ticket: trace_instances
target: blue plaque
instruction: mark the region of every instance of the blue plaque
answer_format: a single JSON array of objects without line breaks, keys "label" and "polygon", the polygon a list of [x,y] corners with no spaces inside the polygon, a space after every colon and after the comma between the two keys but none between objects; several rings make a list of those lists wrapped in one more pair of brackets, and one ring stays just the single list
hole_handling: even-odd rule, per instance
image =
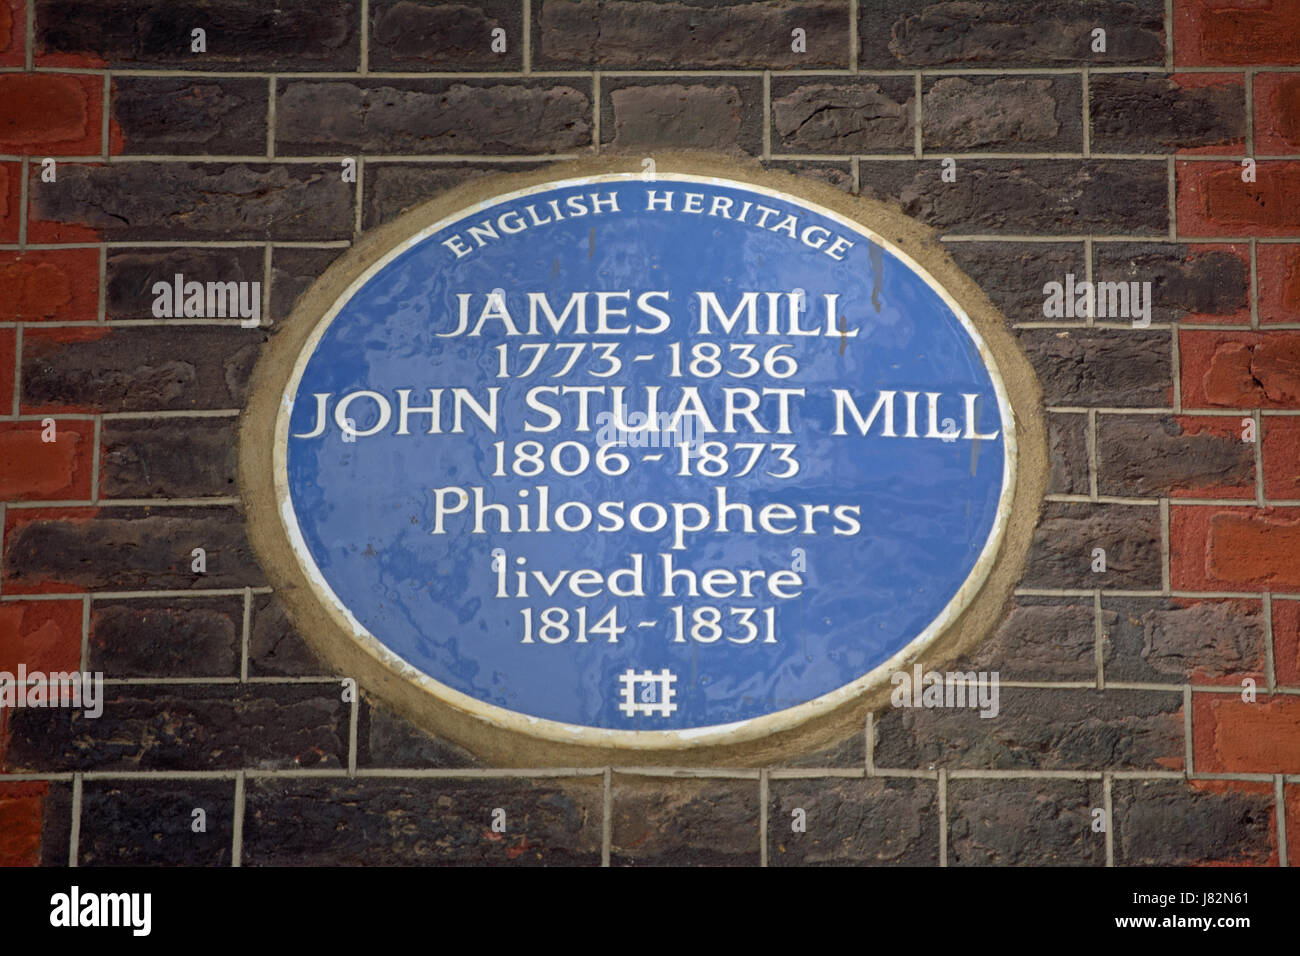
[{"label": "blue plaque", "polygon": [[628,742],[648,733],[708,740],[754,722],[771,727],[843,701],[922,648],[960,613],[990,571],[1010,506],[1015,454],[1012,409],[988,348],[953,297],[887,239],[829,209],[746,182],[683,174],[610,174],[550,182],[492,198],[435,223],[372,263],[317,323],[292,370],[277,421],[274,467],[287,536],[313,590],[368,651],[431,694],[483,719],[556,737]]}]

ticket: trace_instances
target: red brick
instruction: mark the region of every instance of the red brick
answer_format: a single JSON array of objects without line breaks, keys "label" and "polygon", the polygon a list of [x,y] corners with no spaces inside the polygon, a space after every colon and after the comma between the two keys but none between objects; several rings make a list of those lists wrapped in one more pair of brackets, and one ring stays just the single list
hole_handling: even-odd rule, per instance
[{"label": "red brick", "polygon": [[35,866],[39,864],[44,801],[49,785],[44,782],[0,783],[0,867],[11,866]]},{"label": "red brick", "polygon": [[1260,333],[1210,330],[1182,330],[1179,341],[1182,402],[1184,408],[1294,409],[1300,407],[1300,332],[1268,332]]},{"label": "red brick", "polygon": [[1254,156],[1300,153],[1300,73],[1261,73],[1256,75],[1254,82]]},{"label": "red brick", "polygon": [[0,670],[15,674],[20,663],[30,671],[67,671],[80,669],[82,634],[82,602],[78,600],[9,601],[0,605]]},{"label": "red brick", "polygon": [[92,74],[47,74],[12,73],[0,75],[0,150],[31,155],[98,155],[102,148],[102,78]]},{"label": "red brick", "polygon": [[1300,601],[1275,598],[1272,605],[1273,654],[1276,678],[1279,685],[1286,687],[1300,687]]},{"label": "red brick", "polygon": [[1239,694],[1213,693],[1193,694],[1193,761],[1196,772],[1221,773],[1300,773],[1300,696],[1261,694],[1253,703],[1244,702]]},{"label": "red brick", "polygon": [[25,66],[26,10],[26,0],[1,0],[0,5],[0,66]]},{"label": "red brick", "polygon": [[0,328],[0,414],[9,414],[12,410],[12,397],[14,385],[16,334],[13,329]]},{"label": "red brick", "polygon": [[1300,4],[1293,0],[1181,0],[1174,7],[1174,51],[1176,66],[1223,65],[1291,65],[1300,63]]},{"label": "red brick", "polygon": [[0,499],[11,501],[42,500],[88,500],[90,496],[93,449],[93,422],[53,419],[54,441],[44,441],[45,430],[42,421],[0,422]]},{"label": "red brick", "polygon": [[1171,584],[1177,590],[1283,591],[1300,589],[1300,509],[1286,508],[1265,509],[1232,507],[1182,506],[1175,504],[1170,513],[1170,544]]},{"label": "red brick", "polygon": [[21,216],[21,166],[16,163],[0,163],[0,242],[17,242],[19,234],[19,224]]},{"label": "red brick", "polygon": [[0,312],[6,319],[27,321],[47,319],[66,321],[94,321],[98,313],[98,251],[94,248],[0,253]]},{"label": "red brick", "polygon": [[[1300,833],[1300,785],[1284,787],[1284,803],[1288,834]],[[1300,841],[1288,840],[1288,853],[1290,866],[1295,867],[1300,866]]]},{"label": "red brick", "polygon": [[[1181,89],[1201,89],[1211,87],[1232,87],[1235,102],[1242,105],[1233,113],[1244,111],[1245,97],[1245,74],[1207,73],[1173,73],[1168,78]],[[1244,134],[1225,138],[1219,142],[1196,146],[1184,146],[1177,149],[1177,155],[1196,155],[1200,154],[1245,156],[1246,139]],[[1244,130],[1246,125],[1243,119],[1240,128]]]},{"label": "red brick", "polygon": [[1300,500],[1300,417],[1284,416],[1264,416],[1261,421],[1263,426],[1262,447],[1265,497],[1271,500]]},{"label": "red brick", "polygon": [[1281,236],[1300,235],[1300,161],[1261,161],[1256,164],[1256,182],[1242,182],[1243,167],[1238,162],[1181,162],[1177,164],[1177,221],[1179,234],[1186,236]]},{"label": "red brick", "polygon": [[1272,323],[1300,323],[1300,244],[1276,244],[1271,243],[1257,245],[1257,255],[1260,323],[1264,325]]}]

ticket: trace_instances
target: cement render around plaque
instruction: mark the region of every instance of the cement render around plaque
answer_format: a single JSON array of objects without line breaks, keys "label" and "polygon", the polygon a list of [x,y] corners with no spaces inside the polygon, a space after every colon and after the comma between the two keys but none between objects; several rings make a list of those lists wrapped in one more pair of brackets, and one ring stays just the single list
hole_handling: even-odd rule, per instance
[{"label": "cement render around plaque", "polygon": [[867,234],[933,286],[976,342],[999,399],[1006,462],[996,521],[974,569],[937,619],[891,658],[845,686],[803,704],[744,721],[675,731],[629,731],[571,725],[508,711],[445,686],[409,664],[369,634],[327,584],[303,542],[293,510],[284,468],[290,398],[315,346],[342,305],[385,264],[444,225],[504,200],[568,181],[599,178],[641,181],[641,158],[608,158],[561,164],[523,174],[495,176],[457,188],[364,236],[303,295],[289,320],[276,330],[254,373],[240,438],[240,479],[253,546],[300,631],[332,667],[388,701],[419,726],[452,739],[489,760],[508,765],[761,763],[819,749],[861,730],[866,713],[888,701],[890,674],[918,662],[934,669],[971,648],[997,624],[1024,563],[1047,477],[1046,441],[1037,379],[1000,315],[974,283],[957,269],[929,230],[890,207],[784,173],[764,171],[754,163],[687,154],[657,154],[656,180],[730,181],[741,187],[781,196]]}]

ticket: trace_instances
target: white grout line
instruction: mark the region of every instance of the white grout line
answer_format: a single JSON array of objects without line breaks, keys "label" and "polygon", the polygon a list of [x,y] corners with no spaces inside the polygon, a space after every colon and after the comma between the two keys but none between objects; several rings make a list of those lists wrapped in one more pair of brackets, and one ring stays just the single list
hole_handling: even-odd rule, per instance
[{"label": "white grout line", "polygon": [[769,771],[765,769],[761,771],[759,779],[759,813],[760,867],[768,867],[768,843],[769,809],[768,803],[770,798]]},{"label": "white grout line", "polygon": [[1273,595],[1267,591],[1263,593],[1262,606],[1265,630],[1263,649],[1267,687],[1269,692],[1273,694],[1277,689],[1273,619]]},{"label": "white grout line", "polygon": [[601,840],[601,866],[606,868],[610,867],[612,836],[612,769],[607,766],[603,769],[602,778],[602,817]]},{"label": "white grout line", "polygon": [[939,867],[948,867],[948,832],[947,777],[948,771],[941,768],[938,772],[938,795],[939,851]]},{"label": "white grout line", "polygon": [[232,828],[231,867],[242,867],[243,826],[245,814],[245,775],[243,771],[238,771],[235,777],[234,804]]},{"label": "white grout line", "polygon": [[1113,836],[1114,824],[1113,801],[1113,775],[1106,772],[1103,776],[1103,803],[1105,827],[1105,847],[1106,867],[1114,867],[1114,841]]},{"label": "white grout line", "polygon": [[1275,813],[1277,832],[1277,838],[1280,867],[1289,867],[1288,837],[1286,824],[1287,812],[1285,797],[1284,779],[1282,774],[1275,774],[1273,779],[1274,785]]},{"label": "white grout line", "polygon": [[68,867],[78,867],[79,848],[81,825],[83,787],[83,774],[77,773],[73,775],[72,786],[71,815],[71,825],[69,839],[69,854]]}]

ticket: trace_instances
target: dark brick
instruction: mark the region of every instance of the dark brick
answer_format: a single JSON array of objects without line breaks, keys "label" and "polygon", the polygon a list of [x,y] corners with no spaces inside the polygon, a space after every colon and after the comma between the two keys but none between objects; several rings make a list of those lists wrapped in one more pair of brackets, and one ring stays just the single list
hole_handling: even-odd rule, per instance
[{"label": "dark brick", "polygon": [[40,851],[40,865],[46,867],[54,866],[63,867],[67,866],[70,856],[72,784],[52,780],[44,797],[42,835]]},{"label": "dark brick", "polygon": [[[874,0],[859,7],[860,69],[956,66],[1057,66],[1076,65],[1163,64],[1165,52],[1162,0],[1029,0],[974,3],[967,0]],[[1106,29],[1107,52],[1092,53],[1092,30],[1100,26]]]},{"label": "dark brick", "polygon": [[161,326],[104,329],[31,331],[23,337],[21,404],[25,411],[94,409],[108,412],[237,408],[243,405],[248,377],[266,335],[261,330],[232,327],[188,327],[181,332]]},{"label": "dark brick", "polygon": [[948,862],[950,866],[1101,866],[1105,864],[1105,832],[1093,832],[1093,810],[1104,808],[1100,782],[1044,779],[1012,780],[956,779],[948,783]]},{"label": "dark brick", "polygon": [[1188,86],[1169,76],[1157,74],[1091,74],[1090,88],[1091,148],[1099,152],[1147,153],[1172,152],[1185,148],[1219,146],[1226,152],[1242,149],[1245,135],[1245,95],[1241,78],[1237,76],[1211,85]]},{"label": "dark brick", "polygon": [[149,770],[194,771],[253,769],[339,768],[347,766],[350,705],[343,703],[339,684],[274,685],[106,685],[103,715],[93,719],[72,708],[14,710],[4,768],[12,772],[121,771]]},{"label": "dark brick", "polygon": [[1050,413],[1047,415],[1050,469],[1047,492],[1054,494],[1088,494],[1090,490],[1088,442],[1088,419],[1085,413]]},{"label": "dark brick", "polygon": [[[849,21],[847,4],[833,0],[728,0],[706,4],[673,0],[541,0],[534,4],[533,64],[535,69],[687,69],[694,68],[731,69],[743,68],[810,69],[819,67],[848,68]],[[806,31],[806,52],[794,53],[792,31],[798,27]]]},{"label": "dark brick", "polygon": [[1043,151],[1069,152],[1082,150],[1082,98],[1078,77],[1056,76],[978,76],[927,78],[922,98],[923,144],[926,150],[1012,151],[1016,152]]},{"label": "dark brick", "polygon": [[[265,582],[248,543],[242,514],[230,507],[172,508],[156,509],[113,507],[92,510],[93,517],[45,516],[17,519],[10,510],[4,543],[4,587],[7,592],[31,593],[53,583],[74,590],[173,589],[263,586]],[[202,546],[206,552],[206,574],[193,573],[191,551]]]},{"label": "dark brick", "polygon": [[243,620],[243,598],[232,596],[183,599],[175,598],[96,602],[92,608],[89,653],[89,670],[103,672],[108,678],[159,677],[239,677]]},{"label": "dark brick", "polygon": [[1276,854],[1273,837],[1273,801],[1270,785],[1217,782],[1188,783],[1171,781],[1115,780],[1113,785],[1114,825],[1114,852],[1116,865],[1181,866],[1210,863],[1256,865],[1268,863]]},{"label": "dark brick", "polygon": [[835,187],[847,193],[853,193],[853,180],[850,162],[791,160],[766,160],[762,162],[763,168],[788,171],[794,174],[818,180]]},{"label": "dark brick", "polygon": [[485,177],[535,169],[544,164],[536,163],[472,163],[466,162],[411,165],[399,163],[375,163],[366,165],[363,186],[363,227],[367,229],[386,223],[440,193],[472,180],[480,180]]},{"label": "dark brick", "polygon": [[762,103],[761,80],[746,78],[713,78],[656,80],[625,77],[602,82],[602,144],[617,150],[701,149],[758,154],[762,149]]},{"label": "dark brick", "polygon": [[[1035,530],[1026,572],[1020,585],[1029,588],[1119,588],[1142,589],[1159,588],[1161,584],[1161,537],[1159,508],[1152,506],[1104,504],[1081,502],[1049,502],[1044,505],[1043,515]],[[1106,572],[1092,572],[1093,551],[1098,548],[1105,550]]]},{"label": "dark brick", "polygon": [[490,153],[502,155],[559,152],[591,146],[592,102],[588,80],[537,80],[530,83],[511,80],[334,81],[320,80],[285,80],[277,93],[276,150],[286,155],[368,151],[383,154]]},{"label": "dark brick", "polygon": [[110,241],[153,240],[274,240],[297,241],[348,239],[352,238],[354,185],[342,182],[338,164],[325,161],[319,164],[241,164],[161,162],[139,162],[99,166],[60,164],[57,183],[39,183],[39,166],[32,169],[29,237],[32,241],[55,242],[85,239],[88,233]]},{"label": "dark brick", "polygon": [[1167,175],[1164,164],[1135,160],[957,160],[955,183],[941,181],[942,165],[937,158],[922,160],[896,160],[864,161],[860,168],[862,193],[870,197],[899,203],[905,213],[947,234],[1065,235],[1091,233],[1165,234],[1168,228]]},{"label": "dark brick", "polygon": [[972,670],[998,673],[1001,680],[1039,681],[1094,680],[1097,673],[1094,610],[1090,599],[1017,596],[1010,610],[995,631],[974,651],[952,666],[951,670],[965,672]]},{"label": "dark brick", "polygon": [[[256,780],[248,786],[242,861],[245,865],[598,865],[601,857],[602,795],[599,779],[547,779],[539,780],[516,779],[486,780]],[[505,833],[492,831],[493,810],[505,810]]]},{"label": "dark brick", "polygon": [[[1249,267],[1246,249],[1239,255],[1227,248],[1165,243],[1096,243],[1094,247],[1094,279],[1099,282],[1134,281],[1151,282],[1151,318],[1153,322],[1171,322],[1197,316],[1218,317],[1240,315],[1244,320],[1249,314]],[[1076,273],[1076,279],[1082,279],[1082,273]]]},{"label": "dark brick", "polygon": [[245,155],[265,153],[268,81],[264,79],[227,78],[211,79],[127,76],[113,78],[112,115],[123,135],[125,154],[192,154]]},{"label": "dark brick", "polygon": [[385,705],[362,696],[358,718],[358,765],[366,767],[397,768],[468,768],[478,766],[480,762],[460,747],[423,732]]},{"label": "dark brick", "polygon": [[1132,331],[1123,329],[1063,330],[1030,329],[1018,331],[1018,337],[1038,375],[1046,406],[1168,407],[1172,400],[1172,364],[1170,338],[1167,332]]},{"label": "dark brick", "polygon": [[913,148],[914,86],[911,77],[791,78],[774,77],[772,84],[772,147],[774,152],[842,154],[900,152],[911,153]]},{"label": "dark brick", "polygon": [[1254,443],[1241,441],[1239,419],[1221,420],[1227,427],[1190,433],[1184,429],[1184,422],[1194,429],[1200,423],[1200,417],[1187,419],[1147,415],[1125,416],[1102,414],[1097,419],[1098,490],[1100,494],[1119,496],[1168,496],[1171,492],[1196,493],[1201,497],[1222,497],[1229,486],[1241,488],[1244,495],[1254,496]]},{"label": "dark brick", "polygon": [[[521,69],[523,48],[522,7],[516,0],[476,0],[472,2],[443,2],[439,0],[375,0],[370,4],[369,69],[390,72],[429,70],[449,71],[460,70],[487,71]],[[492,52],[493,32],[496,28],[505,30],[506,50],[500,53]]]},{"label": "dark brick", "polygon": [[229,496],[237,494],[237,418],[189,418],[137,419],[108,419],[103,422],[100,473],[100,496],[107,498],[148,498]]},{"label": "dark brick", "polygon": [[1103,604],[1107,651],[1106,680],[1183,683],[1236,683],[1248,676],[1261,683],[1264,679],[1264,624],[1261,604],[1238,601],[1191,601],[1179,599],[1104,596]]},{"label": "dark brick", "polygon": [[[100,0],[90,5],[81,0],[36,0],[36,63],[69,61],[71,65],[84,66],[80,59],[90,53],[113,67],[270,70],[353,70],[359,66],[359,5],[351,0],[280,0],[272,5],[256,0],[225,0],[196,7],[167,0]],[[191,53],[191,31],[198,26],[206,30],[206,53]]]},{"label": "dark brick", "polygon": [[[225,781],[187,780],[135,780],[131,781],[88,781],[83,794],[79,852],[79,866],[170,866],[185,865],[230,866],[231,860],[234,808],[234,783]],[[196,808],[204,811],[202,832],[196,832]]]},{"label": "dark brick", "polygon": [[161,281],[171,284],[178,273],[184,276],[186,281],[259,282],[263,280],[263,248],[241,248],[117,249],[109,249],[106,261],[106,315],[107,319],[153,319],[154,284]]},{"label": "dark brick", "polygon": [[1080,277],[1085,275],[1084,245],[1076,242],[1049,243],[983,242],[948,242],[943,248],[957,264],[975,280],[1011,323],[1047,321],[1042,311],[1046,297],[1042,287],[1049,282],[1063,282],[1066,275],[1072,273]]},{"label": "dark brick", "polygon": [[269,317],[272,322],[287,319],[298,299],[326,270],[345,250],[337,249],[293,248],[274,248],[272,255],[272,284],[269,303]]},{"label": "dark brick", "polygon": [[616,775],[613,782],[611,865],[654,865],[673,866],[756,865],[760,859],[759,818],[759,788],[757,780],[733,780],[638,778]]},{"label": "dark brick", "polygon": [[249,654],[249,674],[255,677],[280,676],[322,676],[331,673],[321,662],[293,626],[280,602],[274,595],[262,594],[253,598]]},{"label": "dark brick", "polygon": [[[773,780],[770,785],[769,848],[768,861],[771,866],[845,866],[878,865],[931,866],[938,865],[939,835],[937,785],[934,781],[899,778],[860,780],[840,779],[816,780]],[[806,832],[794,832],[795,810],[803,809]]]},{"label": "dark brick", "polygon": [[876,721],[875,765],[881,768],[1031,770],[1181,770],[1183,765],[1184,741],[1181,692],[1064,690],[1000,687],[999,695],[1000,712],[996,718],[982,718],[975,708],[889,708]]}]

